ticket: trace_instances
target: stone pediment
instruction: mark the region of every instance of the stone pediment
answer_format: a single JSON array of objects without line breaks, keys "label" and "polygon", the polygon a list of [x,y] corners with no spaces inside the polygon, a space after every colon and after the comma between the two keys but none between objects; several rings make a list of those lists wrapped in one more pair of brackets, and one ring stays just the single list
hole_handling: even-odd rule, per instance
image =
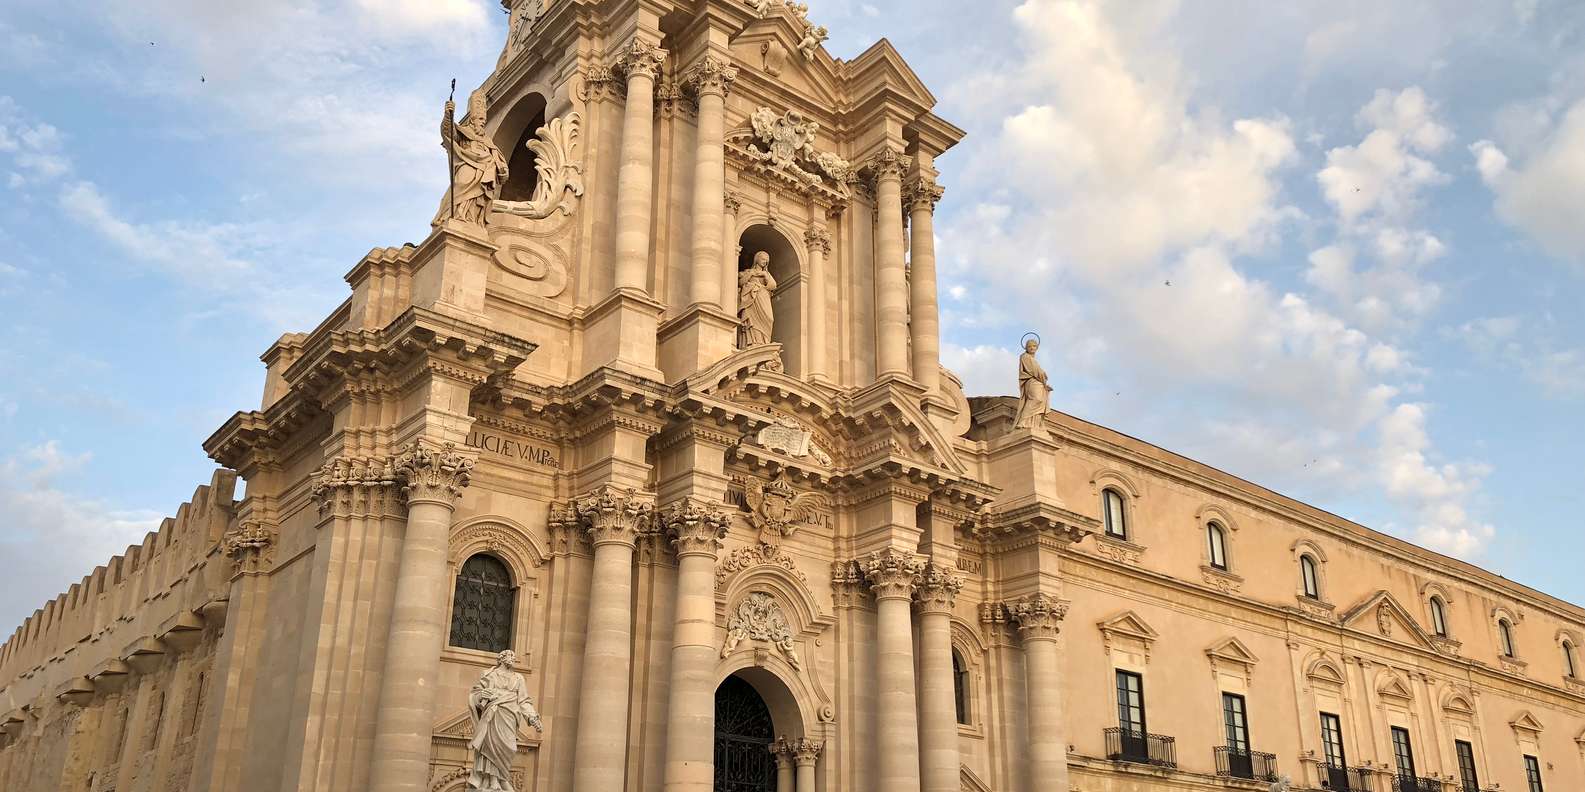
[{"label": "stone pediment", "polygon": [[846,80],[852,106],[861,107],[877,94],[889,90],[895,97],[926,111],[936,104],[936,99],[888,39],[882,39],[850,61],[840,63],[838,68]]},{"label": "stone pediment", "polygon": [[1099,622],[1097,626],[1110,643],[1117,638],[1131,639],[1142,643],[1147,647],[1158,638],[1159,634],[1131,609]]},{"label": "stone pediment", "polygon": [[1383,638],[1433,651],[1438,651],[1430,637],[1419,625],[1413,616],[1388,591],[1382,590],[1375,593],[1343,613],[1340,620],[1344,626]]},{"label": "stone pediment", "polygon": [[[463,711],[438,723],[433,730],[434,739],[465,744],[471,740],[474,734],[472,721],[468,712]],[[518,742],[518,752],[537,748],[541,741],[541,736],[533,732],[526,722],[519,723]]]},{"label": "stone pediment", "polygon": [[1538,720],[1528,711],[1522,711],[1508,723],[1516,732],[1521,732],[1528,733],[1532,735],[1539,735],[1545,728],[1543,724]]},{"label": "stone pediment", "polygon": [[1414,698],[1413,693],[1401,676],[1394,672],[1385,672],[1377,686],[1377,693],[1384,698],[1389,698],[1407,701]]},{"label": "stone pediment", "polygon": [[1204,652],[1214,661],[1220,661],[1243,666],[1252,666],[1260,661],[1258,657],[1241,641],[1235,637],[1229,637],[1208,647]]},{"label": "stone pediment", "polygon": [[960,766],[960,788],[962,792],[991,792],[991,787],[982,780],[970,769],[966,766]]}]

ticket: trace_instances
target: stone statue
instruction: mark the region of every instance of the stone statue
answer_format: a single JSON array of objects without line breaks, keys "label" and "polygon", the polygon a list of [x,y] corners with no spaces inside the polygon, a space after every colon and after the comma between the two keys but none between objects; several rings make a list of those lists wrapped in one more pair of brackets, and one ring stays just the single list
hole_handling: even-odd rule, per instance
[{"label": "stone statue", "polygon": [[482,226],[491,203],[499,196],[501,187],[508,176],[508,162],[485,132],[486,100],[483,91],[478,91],[470,97],[467,116],[461,124],[453,122],[454,102],[448,100],[441,128],[443,147],[447,149],[452,169],[453,181],[450,193],[450,207],[442,207],[457,221]]},{"label": "stone statue", "polygon": [[467,792],[515,792],[511,779],[511,770],[516,752],[519,725],[525,720],[538,731],[543,731],[541,720],[522,677],[514,668],[517,656],[509,650],[499,653],[496,666],[485,672],[471,689],[469,696],[470,717],[474,735],[469,745],[475,757],[466,788]]},{"label": "stone statue", "polygon": [[798,47],[806,59],[813,59],[823,42],[829,38],[829,30],[824,26],[811,25],[806,28]]},{"label": "stone statue", "polygon": [[1289,775],[1284,774],[1270,784],[1269,792],[1290,792],[1291,788],[1291,779]]},{"label": "stone statue", "polygon": [[1051,391],[1046,374],[1038,362],[1035,354],[1039,347],[1039,341],[1037,337],[1032,338],[1026,337],[1024,352],[1019,359],[1019,377],[1020,400],[1014,426],[1020,429],[1039,429],[1049,408],[1049,399]]},{"label": "stone statue", "polygon": [[769,271],[770,257],[767,251],[759,251],[754,255],[751,267],[739,273],[739,347],[744,348],[771,343],[773,324],[772,294],[777,285]]}]

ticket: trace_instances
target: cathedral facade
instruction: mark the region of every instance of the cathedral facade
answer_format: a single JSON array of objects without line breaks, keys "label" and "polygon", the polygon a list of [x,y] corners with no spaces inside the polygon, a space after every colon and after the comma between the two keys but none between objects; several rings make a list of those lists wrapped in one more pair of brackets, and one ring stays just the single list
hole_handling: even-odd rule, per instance
[{"label": "cathedral facade", "polygon": [[[1585,790],[1585,609],[1382,534],[1107,428],[1044,409],[1049,386],[1033,351],[1007,377],[1007,397],[970,399],[939,359],[933,214],[943,195],[933,163],[963,137],[895,49],[883,40],[850,61],[831,58],[806,7],[781,0],[508,0],[509,36],[493,75],[439,124],[454,176],[420,244],[375,248],[345,275],[351,295],[314,330],[285,335],[268,350],[262,405],[231,417],[203,445],[222,469],[156,531],[43,607],[0,646],[0,789],[11,791],[442,792],[511,788],[525,792],[979,792],[1326,789],[1386,792]],[[508,694],[518,719],[482,721]]]}]

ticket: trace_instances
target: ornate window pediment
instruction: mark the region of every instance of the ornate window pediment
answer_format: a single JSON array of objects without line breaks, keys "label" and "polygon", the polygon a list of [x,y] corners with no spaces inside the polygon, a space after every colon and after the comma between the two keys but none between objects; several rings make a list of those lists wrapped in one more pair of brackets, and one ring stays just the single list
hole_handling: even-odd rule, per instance
[{"label": "ornate window pediment", "polygon": [[1441,706],[1444,712],[1464,716],[1474,717],[1475,710],[1470,698],[1462,692],[1455,691],[1448,694],[1444,699]]},{"label": "ornate window pediment", "polygon": [[1314,683],[1320,683],[1335,686],[1342,686],[1346,684],[1346,677],[1341,667],[1330,657],[1324,653],[1320,653],[1306,668],[1306,677]]},{"label": "ornate window pediment", "polygon": [[1405,680],[1395,672],[1389,670],[1382,673],[1377,684],[1377,693],[1384,698],[1396,699],[1404,701],[1410,701],[1414,698],[1413,694]]},{"label": "ornate window pediment", "polygon": [[1242,676],[1246,684],[1251,683],[1253,668],[1259,661],[1258,657],[1241,641],[1235,637],[1230,637],[1209,646],[1205,651],[1214,674],[1230,673]]},{"label": "ornate window pediment", "polygon": [[1149,663],[1151,647],[1160,635],[1133,611],[1125,611],[1097,623],[1098,628],[1102,633],[1105,646],[1109,652],[1131,654],[1136,654],[1142,658],[1141,663]]},{"label": "ornate window pediment", "polygon": [[1544,725],[1527,710],[1521,712],[1513,719],[1509,723],[1518,737],[1534,739],[1540,735],[1545,729]]}]

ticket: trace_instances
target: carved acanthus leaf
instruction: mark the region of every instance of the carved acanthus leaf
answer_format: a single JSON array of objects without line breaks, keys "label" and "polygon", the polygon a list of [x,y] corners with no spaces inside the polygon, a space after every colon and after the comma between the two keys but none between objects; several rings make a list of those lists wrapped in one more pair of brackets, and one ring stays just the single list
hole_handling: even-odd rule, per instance
[{"label": "carved acanthus leaf", "polygon": [[578,159],[577,152],[581,121],[580,113],[572,112],[564,116],[553,119],[537,131],[534,139],[527,142],[526,147],[535,154],[534,166],[539,176],[534,192],[529,201],[492,201],[491,211],[533,219],[545,219],[558,210],[564,215],[570,215],[576,207],[578,198],[584,194],[582,164]]},{"label": "carved acanthus leaf", "polygon": [[458,452],[454,444],[448,443],[437,450],[415,442],[399,459],[395,466],[402,482],[402,490],[411,504],[416,501],[433,500],[454,504],[470,482],[475,460]]}]

